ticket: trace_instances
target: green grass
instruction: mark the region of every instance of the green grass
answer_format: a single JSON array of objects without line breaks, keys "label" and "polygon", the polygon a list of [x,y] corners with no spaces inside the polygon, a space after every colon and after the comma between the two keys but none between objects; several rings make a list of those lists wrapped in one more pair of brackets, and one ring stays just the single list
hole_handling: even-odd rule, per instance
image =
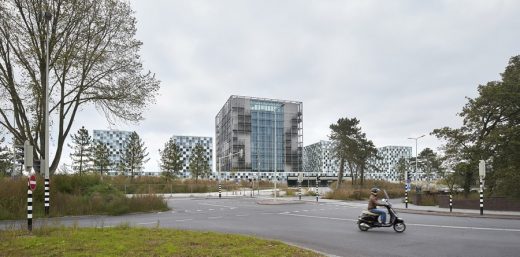
[{"label": "green grass", "polygon": [[12,230],[0,231],[0,256],[132,256],[234,256],[323,256],[316,253],[285,244],[279,241],[258,239],[253,237],[209,232],[201,232],[167,229],[132,228],[125,224],[114,228],[79,228],[75,226],[71,228],[56,227],[52,228],[47,227],[35,229],[31,234],[24,230]]}]

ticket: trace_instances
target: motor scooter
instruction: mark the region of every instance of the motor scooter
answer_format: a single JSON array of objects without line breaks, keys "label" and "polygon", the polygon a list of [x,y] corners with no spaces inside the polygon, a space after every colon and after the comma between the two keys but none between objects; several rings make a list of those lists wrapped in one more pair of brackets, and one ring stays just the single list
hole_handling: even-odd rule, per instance
[{"label": "motor scooter", "polygon": [[389,198],[385,190],[384,192],[386,198],[381,200],[386,203],[385,207],[390,215],[390,221],[384,225],[378,222],[379,214],[371,212],[367,210],[363,210],[359,217],[357,222],[358,228],[362,231],[366,231],[371,228],[388,227],[392,227],[396,232],[401,233],[405,231],[406,227],[404,220],[398,217],[396,211],[392,208],[392,204],[388,200]]}]

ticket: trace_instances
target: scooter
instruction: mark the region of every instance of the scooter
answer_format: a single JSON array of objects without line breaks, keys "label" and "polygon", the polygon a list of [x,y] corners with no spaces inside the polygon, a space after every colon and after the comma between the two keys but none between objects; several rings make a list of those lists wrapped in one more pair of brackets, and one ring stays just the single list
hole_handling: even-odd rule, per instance
[{"label": "scooter", "polygon": [[371,212],[367,210],[363,210],[359,217],[357,222],[358,226],[361,231],[366,231],[371,228],[388,227],[392,227],[396,232],[401,233],[406,230],[406,226],[403,219],[397,217],[397,213],[395,211],[392,207],[392,204],[388,200],[388,194],[384,191],[386,199],[381,200],[386,203],[385,207],[390,215],[390,222],[384,225],[378,222],[379,214]]}]

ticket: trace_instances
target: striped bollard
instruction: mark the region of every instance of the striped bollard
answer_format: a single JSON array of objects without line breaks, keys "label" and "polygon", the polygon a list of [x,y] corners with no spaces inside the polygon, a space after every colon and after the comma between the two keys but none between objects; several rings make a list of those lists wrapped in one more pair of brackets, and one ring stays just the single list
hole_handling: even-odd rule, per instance
[{"label": "striped bollard", "polygon": [[44,203],[45,215],[49,215],[50,201],[50,187],[49,178],[45,178],[44,187],[45,187],[44,196]]},{"label": "striped bollard", "polygon": [[319,190],[318,192],[319,188],[318,190],[319,182],[319,178],[317,175],[316,180],[316,200],[318,203],[319,197]]},{"label": "striped bollard", "polygon": [[221,188],[220,179],[219,182],[218,188],[219,192],[219,198],[221,198]]},{"label": "striped bollard", "polygon": [[483,215],[483,207],[484,209],[483,205],[484,203],[483,194],[483,181],[484,180],[480,179],[480,215]]},{"label": "striped bollard", "polygon": [[31,231],[32,231],[32,191],[29,187],[28,189],[27,208],[27,214],[28,230]]},{"label": "striped bollard", "polygon": [[408,189],[405,189],[405,208],[408,208]]},{"label": "striped bollard", "polygon": [[453,208],[453,196],[450,192],[450,213]]},{"label": "striped bollard", "polygon": [[301,181],[298,181],[298,192],[299,200],[301,200]]}]

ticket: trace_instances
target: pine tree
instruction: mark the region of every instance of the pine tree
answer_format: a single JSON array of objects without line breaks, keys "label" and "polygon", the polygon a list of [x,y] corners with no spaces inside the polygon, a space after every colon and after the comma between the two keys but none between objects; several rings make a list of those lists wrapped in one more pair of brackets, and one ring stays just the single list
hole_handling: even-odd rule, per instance
[{"label": "pine tree", "polygon": [[73,170],[78,171],[81,176],[84,171],[88,171],[89,167],[92,147],[92,140],[87,130],[82,126],[77,133],[71,136],[73,145],[68,144],[68,146],[72,148],[73,152],[70,156],[73,162]]},{"label": "pine tree", "polygon": [[93,168],[100,173],[101,176],[103,176],[103,173],[108,171],[112,164],[109,158],[110,155],[108,147],[103,143],[98,141],[94,143],[94,147],[92,153],[92,160]]},{"label": "pine tree", "polygon": [[122,159],[122,164],[125,168],[125,170],[129,170],[133,179],[134,176],[134,171],[141,171],[143,167],[143,164],[149,161],[147,149],[138,134],[135,131],[131,133],[128,144],[126,147],[125,153]]},{"label": "pine tree", "polygon": [[12,164],[12,153],[7,146],[2,146],[1,144],[6,140],[3,136],[1,139],[0,137],[0,177],[4,176],[11,172]]},{"label": "pine tree", "polygon": [[210,168],[208,162],[208,158],[202,145],[198,144],[194,147],[194,148],[192,152],[192,156],[190,156],[190,162],[189,167],[192,178],[193,176],[197,181],[199,177],[203,178],[208,176],[210,173]]},{"label": "pine tree", "polygon": [[163,176],[167,179],[171,179],[178,175],[182,168],[182,163],[180,150],[179,148],[172,138],[167,142],[163,151],[159,150],[161,158],[161,168],[163,172]]}]

